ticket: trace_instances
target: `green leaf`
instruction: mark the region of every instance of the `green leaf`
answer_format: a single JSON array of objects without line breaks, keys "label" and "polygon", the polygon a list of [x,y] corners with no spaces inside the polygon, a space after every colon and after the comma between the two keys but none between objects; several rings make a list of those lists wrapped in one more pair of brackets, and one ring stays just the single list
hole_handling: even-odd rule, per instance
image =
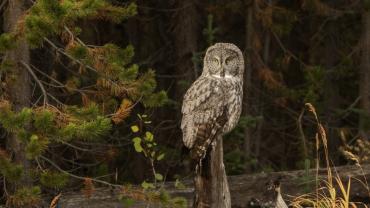
[{"label": "green leaf", "polygon": [[134,147],[136,152],[142,152],[143,150],[143,149],[140,142],[136,142],[135,144],[134,142]]},{"label": "green leaf", "polygon": [[143,150],[142,145],[141,147],[141,143],[142,139],[140,137],[136,137],[131,140],[134,142],[134,147],[136,152],[142,152]]},{"label": "green leaf", "polygon": [[141,142],[141,138],[140,137],[136,137],[131,140],[135,143],[140,143]]},{"label": "green leaf", "polygon": [[145,140],[151,142],[153,141],[154,137],[152,133],[147,131],[145,134]]},{"label": "green leaf", "polygon": [[163,176],[161,174],[157,173],[155,175],[155,179],[161,181],[163,180]]},{"label": "green leaf", "polygon": [[154,189],[155,188],[153,184],[154,183],[149,183],[145,181],[143,182],[142,182],[141,186],[145,189]]},{"label": "green leaf", "polygon": [[175,184],[175,188],[178,189],[185,189],[186,188],[184,184],[178,179],[176,179]]},{"label": "green leaf", "polygon": [[188,207],[187,204],[187,200],[183,197],[175,197],[171,199],[171,203],[175,205],[177,206],[175,207]]},{"label": "green leaf", "polygon": [[122,203],[126,206],[124,207],[131,207],[135,202],[135,200],[131,198],[126,197],[122,197],[121,199]]},{"label": "green leaf", "polygon": [[135,133],[139,131],[139,127],[136,125],[135,125],[131,126],[132,133],[133,131]]},{"label": "green leaf", "polygon": [[158,161],[162,160],[164,158],[165,154],[166,153],[161,153],[163,154],[160,154],[157,158]]}]

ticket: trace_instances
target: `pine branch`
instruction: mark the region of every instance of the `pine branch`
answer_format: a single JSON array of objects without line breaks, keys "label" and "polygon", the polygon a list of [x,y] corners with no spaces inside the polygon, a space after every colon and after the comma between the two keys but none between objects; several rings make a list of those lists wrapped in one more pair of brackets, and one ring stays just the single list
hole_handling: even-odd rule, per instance
[{"label": "pine branch", "polygon": [[73,144],[66,142],[60,139],[56,139],[56,141],[68,146],[70,146],[70,147],[78,150],[87,152],[91,152],[91,149],[87,149],[73,145]]},{"label": "pine branch", "polygon": [[[51,165],[59,171],[68,175],[73,178],[75,178],[81,180],[85,180],[86,178],[87,177],[82,177],[68,172],[59,167],[59,166],[52,161],[45,157],[41,155],[40,158],[42,159]],[[123,186],[118,184],[113,184],[106,181],[91,178],[91,180],[97,183],[98,183],[112,187],[119,188],[123,188]]]},{"label": "pine branch", "polygon": [[77,37],[75,37],[75,36],[70,29],[66,26],[64,26],[64,29],[69,33],[72,38],[77,40],[78,43],[84,46],[86,46],[86,44]]},{"label": "pine branch", "polygon": [[107,80],[108,82],[114,86],[117,86],[122,87],[114,81],[112,80],[108,77],[98,72],[98,70],[89,65],[82,63],[80,60],[76,59],[67,53],[62,49],[57,46],[50,40],[48,38],[44,38],[44,40],[58,52],[62,54],[68,58],[74,61],[79,64],[84,66],[88,69],[89,69],[94,72],[98,74],[103,78]]},{"label": "pine branch", "polygon": [[94,68],[81,62],[80,60],[76,59],[57,46],[50,40],[48,38],[44,38],[44,40],[58,52],[64,55],[68,58],[78,63],[79,64],[83,65],[87,68],[97,73],[99,72]]},{"label": "pine branch", "polygon": [[36,75],[35,74],[29,65],[22,61],[21,60],[21,64],[28,70],[31,75],[35,80],[39,86],[43,94],[44,98],[43,105],[46,106],[44,105],[48,104],[48,96],[46,91],[43,85]]},{"label": "pine branch", "polygon": [[[44,85],[45,85],[56,88],[66,88],[66,86],[62,83],[49,75],[42,71],[36,67],[32,65],[30,65],[31,68],[39,73],[48,79],[55,83],[55,84],[48,83],[44,81],[43,80]],[[92,90],[76,89],[72,89],[82,95],[86,92],[94,93],[97,92]],[[50,98],[50,95],[49,96]]]}]

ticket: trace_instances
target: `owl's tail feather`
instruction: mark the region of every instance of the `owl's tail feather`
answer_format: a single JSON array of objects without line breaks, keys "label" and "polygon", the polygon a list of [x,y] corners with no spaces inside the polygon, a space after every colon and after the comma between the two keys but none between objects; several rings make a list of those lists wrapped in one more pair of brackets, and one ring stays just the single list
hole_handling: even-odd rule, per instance
[{"label": "owl's tail feather", "polygon": [[221,133],[222,130],[227,121],[227,116],[226,109],[225,109],[222,114],[215,121],[211,121],[208,123],[203,124],[198,126],[198,129],[196,137],[195,142],[190,152],[190,157],[196,161],[200,161],[205,157],[210,145],[214,140],[217,136],[217,135]]}]

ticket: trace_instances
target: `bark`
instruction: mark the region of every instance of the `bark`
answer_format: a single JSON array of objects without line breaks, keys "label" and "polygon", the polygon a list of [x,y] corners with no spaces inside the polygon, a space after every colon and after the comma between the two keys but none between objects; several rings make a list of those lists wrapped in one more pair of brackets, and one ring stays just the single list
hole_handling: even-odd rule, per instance
[{"label": "bark", "polygon": [[[176,83],[180,83],[186,81],[190,83],[197,78],[200,73],[198,68],[196,64],[192,62],[193,55],[199,50],[198,41],[198,36],[200,33],[200,19],[199,15],[200,13],[197,8],[198,1],[194,0],[188,1],[177,1],[176,8],[182,8],[174,13],[173,20],[173,31],[175,50],[176,67],[175,70],[176,70],[175,74],[179,77]],[[176,100],[181,101],[186,89],[186,87],[180,85],[176,85],[175,96],[174,94]]]},{"label": "bark", "polygon": [[[20,40],[16,48],[13,49],[6,54],[6,59],[14,64],[11,74],[7,78],[7,93],[15,111],[19,111],[25,107],[31,106],[31,91],[30,76],[28,72],[21,63],[26,63],[27,65],[30,61],[30,53],[28,45],[25,40]],[[25,156],[24,146],[18,138],[16,134],[9,134],[6,144],[7,150],[12,153],[13,161],[24,166],[25,170],[23,179],[18,183],[21,185],[29,185],[31,181],[27,174],[30,163]],[[8,8],[4,15],[4,27],[5,31],[10,32],[15,30],[18,22],[25,14],[27,7],[26,1],[22,0],[12,0],[8,2]]]},{"label": "bark", "polygon": [[[193,62],[193,57],[199,50],[199,35],[201,34],[200,19],[201,11],[198,11],[198,5],[203,1],[193,0],[182,1],[175,1],[174,7],[176,10],[172,15],[171,24],[171,28],[173,43],[173,51],[171,56],[174,60],[174,68],[171,67],[172,72],[169,74],[174,75],[173,84],[169,86],[173,90],[170,95],[173,100],[179,103],[182,103],[184,94],[190,85],[198,76],[202,72],[198,68],[198,64]],[[176,121],[181,120],[181,116],[180,111],[176,110],[173,114],[171,118],[164,118],[169,119]],[[184,168],[189,170],[192,168],[190,163],[184,163]]]},{"label": "bark", "polygon": [[[253,13],[252,2],[251,4],[249,0],[246,1],[247,6],[246,25],[246,41],[245,39],[246,44],[245,49],[246,47],[246,56],[247,54],[246,65],[244,75],[244,82],[243,87],[244,85],[243,102],[243,116],[247,116],[251,114],[252,113],[251,104],[252,99],[250,99],[251,92],[252,78],[251,80],[252,74],[252,65],[251,61],[253,54],[253,47],[252,49],[253,39],[254,30],[253,21]],[[244,149],[245,155],[248,159],[250,157],[251,147],[251,143],[253,132],[252,128],[250,127],[246,127],[244,133]]]},{"label": "bark", "polygon": [[359,86],[360,84],[359,94],[361,97],[361,107],[363,110],[365,115],[361,115],[360,120],[360,132],[361,136],[365,138],[370,139],[370,57],[370,11],[366,11],[363,15],[362,20],[363,18],[363,34],[362,41],[363,41],[362,45],[361,66],[360,77],[360,81]]},{"label": "bark", "polygon": [[[257,199],[261,202],[268,201],[270,192],[266,192],[266,184],[271,180],[279,179],[281,184],[281,193],[283,198],[286,202],[293,197],[303,195],[308,182],[311,188],[309,191],[313,191],[315,186],[315,181],[307,180],[302,179],[306,176],[306,170],[299,170],[297,171],[290,171],[254,174],[247,175],[229,176],[228,179],[230,187],[232,206],[234,208],[246,208],[252,199]],[[98,208],[115,207],[119,208],[124,207],[118,199],[120,192],[119,188],[114,190],[107,188],[98,188],[90,198],[86,198],[82,192],[74,192],[64,193],[59,203],[60,207],[67,208],[77,207],[84,208]],[[351,201],[369,201],[369,192],[363,183],[358,181],[370,180],[370,165],[363,165],[362,170],[357,166],[343,166],[335,168],[334,176],[339,176],[346,185],[350,176],[352,178],[350,196]],[[184,181],[186,189],[176,189],[173,182],[168,182],[164,184],[164,188],[173,196],[178,196],[185,197],[188,201],[189,208],[191,207],[193,198],[193,183],[190,181]],[[320,169],[318,179],[322,180],[327,178],[327,169]],[[143,202],[137,202],[131,208],[139,208],[146,207],[147,204]],[[308,176],[314,179],[316,172],[315,168],[308,171]],[[158,208],[163,207],[160,205],[151,205],[150,208]],[[337,193],[341,193],[339,189]]]},{"label": "bark", "polygon": [[324,59],[321,61],[324,66],[326,71],[324,79],[324,88],[323,92],[325,119],[328,139],[329,137],[329,151],[334,154],[331,154],[331,157],[335,162],[338,158],[337,150],[341,144],[337,128],[340,126],[340,122],[338,118],[336,110],[340,108],[341,101],[343,100],[340,96],[339,91],[338,80],[336,80],[335,75],[337,68],[334,68],[336,63],[338,62],[338,57],[336,51],[336,43],[334,40],[336,35],[337,35],[333,24],[328,23],[328,37],[325,42],[324,51]]},{"label": "bark", "polygon": [[[255,15],[256,1],[252,0],[246,0],[245,3],[247,13],[245,22],[246,34],[245,39],[246,57],[244,78],[243,109],[242,116],[247,117],[263,116],[263,110],[262,106],[263,102],[261,95],[262,84],[257,78],[259,68],[262,68],[264,60],[259,56],[260,48],[259,50],[254,42],[259,42],[258,38],[260,29],[256,20]],[[252,157],[257,157],[260,150],[263,122],[259,121],[255,126],[246,126],[244,132],[244,142],[243,146],[246,159],[248,160]],[[266,40],[269,41],[265,43],[263,52],[264,58],[268,59],[269,47],[270,40]],[[245,169],[245,173],[251,172],[254,167],[249,163],[247,163]],[[268,35],[264,38],[269,39]]]},{"label": "bark", "polygon": [[200,166],[198,165],[196,169],[196,175],[194,181],[195,189],[195,193],[194,208],[231,208],[230,194],[225,170],[223,160],[223,147],[222,138],[223,137],[219,136],[216,143],[206,157],[202,161]]}]

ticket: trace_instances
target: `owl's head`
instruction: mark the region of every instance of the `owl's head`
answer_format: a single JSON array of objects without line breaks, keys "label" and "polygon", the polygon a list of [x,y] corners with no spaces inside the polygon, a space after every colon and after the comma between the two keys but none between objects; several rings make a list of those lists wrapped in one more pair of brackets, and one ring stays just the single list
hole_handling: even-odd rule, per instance
[{"label": "owl's head", "polygon": [[206,54],[204,58],[204,66],[202,76],[211,76],[217,78],[237,78],[242,79],[244,71],[244,60],[243,55],[241,51],[238,47],[231,43],[217,43],[212,46],[208,48]]}]

